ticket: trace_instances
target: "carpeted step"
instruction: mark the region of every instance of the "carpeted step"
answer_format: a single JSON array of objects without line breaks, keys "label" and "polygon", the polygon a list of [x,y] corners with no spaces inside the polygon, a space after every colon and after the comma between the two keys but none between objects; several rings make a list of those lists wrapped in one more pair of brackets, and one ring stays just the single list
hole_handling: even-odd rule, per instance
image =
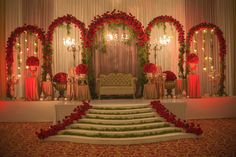
[{"label": "carpeted step", "polygon": [[140,137],[153,135],[166,134],[176,132],[181,132],[182,130],[182,129],[174,127],[166,127],[162,128],[159,128],[142,130],[126,131],[102,131],[92,130],[74,129],[66,129],[59,132],[58,134],[65,135],[73,135],[84,136],[93,137],[97,137],[108,138],[106,137],[114,138],[118,138],[135,137]]},{"label": "carpeted step", "polygon": [[116,124],[122,125],[139,124],[153,122],[165,121],[164,120],[162,117],[148,117],[150,118],[146,118],[132,119],[119,120],[115,120],[99,119],[95,119],[83,118],[78,121],[78,123],[82,123],[95,124],[111,124],[118,125]]},{"label": "carpeted step", "polygon": [[167,123],[169,122],[156,122],[154,123],[149,123],[139,124],[121,125],[112,125],[94,124],[81,124],[77,123],[73,124],[66,128],[75,129],[93,130],[98,130],[103,131],[107,130],[108,131],[125,131],[138,130],[142,130],[154,128],[169,127],[174,125]]},{"label": "carpeted step", "polygon": [[89,113],[85,115],[87,116],[84,116],[84,118],[93,119],[101,119],[116,120],[121,120],[136,119],[145,118],[156,117],[157,115],[153,110],[152,112],[144,113],[129,114],[121,115],[115,115],[99,114],[93,114]]},{"label": "carpeted step", "polygon": [[133,109],[117,110],[109,110],[93,109],[89,109],[87,113],[92,114],[100,114],[115,115],[120,115],[131,114],[146,113],[153,112],[153,109],[151,108],[136,108],[138,109]]},{"label": "carpeted step", "polygon": [[155,135],[139,137],[135,137],[119,138],[109,138],[91,137],[80,136],[66,135],[58,135],[47,138],[48,141],[65,141],[81,143],[98,144],[120,145],[134,144],[149,143],[151,143],[164,141],[168,141],[180,139],[189,138],[196,138],[197,136],[193,134],[186,133],[180,132],[176,133],[175,131],[175,133],[171,133],[159,135]]}]

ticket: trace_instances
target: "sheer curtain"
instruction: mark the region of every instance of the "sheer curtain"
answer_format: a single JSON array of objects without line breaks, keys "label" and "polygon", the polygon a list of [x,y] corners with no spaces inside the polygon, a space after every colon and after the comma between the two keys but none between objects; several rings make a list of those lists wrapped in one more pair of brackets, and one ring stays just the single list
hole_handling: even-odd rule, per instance
[{"label": "sheer curtain", "polygon": [[[5,35],[1,34],[1,38],[5,38],[5,43],[10,34],[16,27],[21,26],[25,23],[39,26],[40,27],[47,31],[47,28],[52,21],[56,18],[67,14],[71,14],[83,22],[88,26],[95,15],[100,15],[107,11],[115,9],[131,13],[146,27],[149,22],[154,18],[161,15],[170,15],[177,19],[184,27],[184,31],[189,30],[192,26],[204,21],[212,22],[219,26],[223,31],[227,44],[227,50],[226,63],[227,67],[226,72],[226,92],[231,95],[236,93],[236,72],[234,64],[236,60],[235,49],[236,51],[235,34],[235,29],[236,25],[234,20],[236,9],[234,0],[168,0],[119,0],[49,0],[5,0]],[[53,72],[55,73],[61,71],[67,72],[69,67],[71,67],[71,54],[66,52],[66,48],[62,45],[63,38],[66,34],[65,31],[56,30],[53,43],[53,53],[55,54],[53,57]],[[168,55],[166,56],[158,56],[158,58],[165,58],[160,61],[168,61],[164,63],[160,62],[166,69],[170,69],[176,73],[177,71],[177,59],[179,46],[177,42],[177,33],[174,33],[173,38],[170,45],[158,55]],[[79,43],[79,31],[77,34],[77,30],[72,30],[73,36]],[[151,39],[153,40],[157,38],[160,34],[152,32]],[[153,51],[151,51],[150,60],[154,62]],[[5,84],[5,80],[1,80],[1,84]],[[1,64],[1,69],[4,69],[4,64]],[[54,57],[59,55],[61,59]],[[4,86],[1,86],[1,90],[4,90]],[[77,58],[77,63],[79,62]]]}]

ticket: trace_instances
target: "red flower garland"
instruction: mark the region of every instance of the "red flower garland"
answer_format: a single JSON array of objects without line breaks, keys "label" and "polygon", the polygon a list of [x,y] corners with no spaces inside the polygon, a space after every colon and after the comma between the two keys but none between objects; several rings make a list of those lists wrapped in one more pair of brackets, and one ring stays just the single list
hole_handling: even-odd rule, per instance
[{"label": "red flower garland", "polygon": [[38,58],[34,56],[31,56],[27,58],[26,63],[27,66],[39,66],[39,59]]},{"label": "red flower garland", "polygon": [[187,63],[191,63],[198,64],[199,62],[199,57],[194,53],[190,53],[187,57]]},{"label": "red flower garland", "polygon": [[77,75],[82,74],[87,74],[88,72],[88,68],[86,64],[79,64],[76,68],[75,70],[76,74],[79,74]]},{"label": "red flower garland", "polygon": [[179,60],[178,64],[179,68],[179,76],[182,77],[183,77],[184,73],[183,63],[184,61],[183,55],[185,50],[184,51],[185,42],[184,31],[183,26],[179,21],[175,19],[171,16],[170,16],[164,15],[166,16],[160,16],[156,17],[150,22],[149,23],[145,30],[145,31],[148,36],[148,40],[150,40],[150,36],[152,28],[156,25],[155,24],[161,23],[159,22],[165,23],[165,22],[173,24],[175,26],[176,30],[178,33],[178,41],[180,46],[179,51]]},{"label": "red flower garland", "polygon": [[144,72],[147,73],[156,73],[157,72],[157,68],[155,64],[151,63],[146,63],[144,66]]},{"label": "red flower garland", "polygon": [[166,108],[164,107],[166,106],[162,105],[160,101],[152,101],[150,104],[155,111],[162,117],[166,119],[166,121],[171,123],[175,125],[177,127],[185,129],[186,132],[188,133],[192,133],[198,135],[198,136],[202,134],[203,132],[199,124],[197,126],[193,123],[187,123],[185,120],[183,121],[179,119],[176,119],[176,115],[175,115]]},{"label": "red flower garland", "polygon": [[[217,36],[220,48],[220,54],[219,52],[221,66],[219,67],[221,68],[220,72],[220,78],[218,94],[221,96],[225,94],[224,89],[225,88],[224,85],[225,76],[224,71],[226,66],[225,64],[226,46],[226,42],[224,38],[222,30],[217,26],[215,24],[209,23],[204,22],[192,27],[189,31],[187,35],[186,42],[187,47],[186,54],[187,57],[190,52],[190,49],[193,38],[193,36],[196,31],[208,29],[206,30],[214,30],[215,35]],[[190,70],[188,64],[186,64],[186,73],[185,75],[187,76]]]},{"label": "red flower garland", "polygon": [[114,11],[110,12],[109,11],[100,16],[99,15],[95,17],[94,18],[89,26],[89,28],[87,36],[87,40],[85,44],[86,47],[92,47],[96,33],[99,29],[101,27],[105,25],[103,24],[116,23],[123,23],[133,29],[137,36],[139,46],[144,46],[144,44],[148,41],[148,37],[144,31],[143,32],[143,27],[140,21],[139,21],[130,13],[128,14],[124,12],[120,11],[112,10]]},{"label": "red flower garland", "polygon": [[[10,36],[7,41],[6,54],[6,61],[7,77],[9,77],[11,77],[12,73],[12,64],[14,60],[13,59],[13,46],[14,46],[16,42],[16,38],[20,36],[20,34],[21,34],[26,31],[37,35],[38,39],[42,42],[43,48],[44,48],[46,40],[45,35],[43,29],[36,27],[38,26],[29,25],[25,25],[21,27],[17,27],[14,31],[12,31]],[[10,96],[10,88],[11,80],[8,78],[7,85],[7,96],[11,97]],[[43,69],[44,70],[45,70],[44,66]]]},{"label": "red flower garland", "polygon": [[166,81],[173,81],[177,79],[176,75],[171,71],[164,71],[163,73],[167,74],[166,75]]},{"label": "red flower garland", "polygon": [[71,124],[76,120],[78,120],[82,118],[86,113],[86,111],[92,107],[88,102],[83,101],[83,105],[77,106],[70,115],[65,117],[62,121],[58,121],[56,125],[51,125],[48,130],[47,128],[46,130],[40,129],[40,132],[37,132],[35,133],[39,139],[44,139],[50,136],[56,135],[60,130],[64,130],[66,127],[67,126]]},{"label": "red flower garland", "polygon": [[57,83],[64,83],[62,84],[67,83],[67,74],[62,72],[59,72],[61,73],[58,73],[53,77],[53,81]]}]

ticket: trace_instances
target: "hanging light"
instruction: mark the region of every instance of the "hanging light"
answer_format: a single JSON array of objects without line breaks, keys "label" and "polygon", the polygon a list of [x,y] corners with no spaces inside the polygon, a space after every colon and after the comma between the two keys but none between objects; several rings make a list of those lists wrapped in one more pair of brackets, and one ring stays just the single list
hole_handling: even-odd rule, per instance
[{"label": "hanging light", "polygon": [[75,39],[68,36],[65,38],[63,38],[63,42],[64,46],[68,47],[72,47],[70,46],[75,45]]},{"label": "hanging light", "polygon": [[159,41],[161,45],[165,46],[169,44],[171,40],[171,37],[164,34],[163,36],[159,38]]}]

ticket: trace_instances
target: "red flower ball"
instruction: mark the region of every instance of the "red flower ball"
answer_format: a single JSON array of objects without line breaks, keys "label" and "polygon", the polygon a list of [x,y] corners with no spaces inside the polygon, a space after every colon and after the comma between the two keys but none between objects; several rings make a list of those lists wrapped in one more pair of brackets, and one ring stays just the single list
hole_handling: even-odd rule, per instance
[{"label": "red flower ball", "polygon": [[39,66],[39,59],[38,58],[34,56],[31,56],[27,58],[26,63],[27,66]]},{"label": "red flower ball", "polygon": [[198,64],[199,62],[199,56],[198,58],[197,54],[193,53],[190,53],[187,57],[187,62],[189,63],[193,63]]},{"label": "red flower ball", "polygon": [[167,74],[166,75],[166,81],[173,81],[177,79],[176,75],[171,71],[164,71],[163,73]]},{"label": "red flower ball", "polygon": [[88,68],[86,64],[79,64],[76,68],[75,70],[76,74],[87,74],[88,72]]},{"label": "red flower ball", "polygon": [[67,74],[62,72],[59,73],[58,72],[55,76],[54,74],[53,80],[54,82],[59,83],[67,83]]},{"label": "red flower ball", "polygon": [[147,73],[155,73],[157,70],[157,68],[155,64],[151,63],[146,63],[144,66],[144,72]]}]

